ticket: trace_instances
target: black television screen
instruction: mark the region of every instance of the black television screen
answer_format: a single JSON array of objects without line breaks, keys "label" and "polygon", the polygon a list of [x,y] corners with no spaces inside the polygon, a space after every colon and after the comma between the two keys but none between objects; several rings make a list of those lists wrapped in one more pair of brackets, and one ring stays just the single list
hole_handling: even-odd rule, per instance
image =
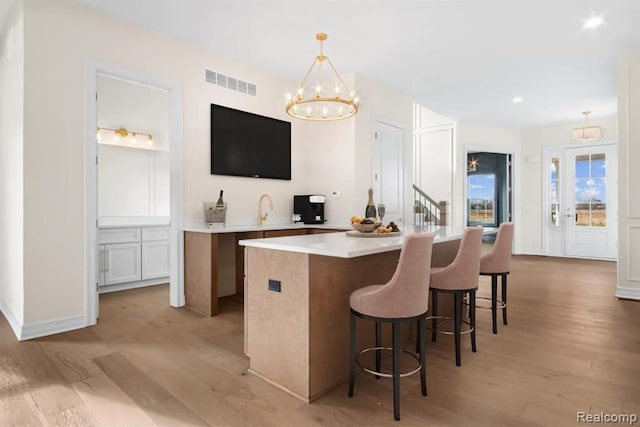
[{"label": "black television screen", "polygon": [[291,123],[218,105],[211,104],[211,174],[267,178],[287,180],[291,180]]}]

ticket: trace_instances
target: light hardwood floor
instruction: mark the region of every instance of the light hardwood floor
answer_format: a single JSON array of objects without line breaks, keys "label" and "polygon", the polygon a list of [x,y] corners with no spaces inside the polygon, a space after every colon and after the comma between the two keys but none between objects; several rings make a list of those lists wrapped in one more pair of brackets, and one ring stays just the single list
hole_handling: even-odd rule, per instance
[{"label": "light hardwood floor", "polygon": [[[18,344],[5,319],[0,316],[0,425],[103,425],[330,426],[400,425],[443,426],[576,426],[576,411],[640,414],[640,303],[615,299],[616,263],[526,256],[515,256],[509,281],[509,326],[499,325],[499,335],[491,334],[490,311],[478,310],[478,353],[471,353],[468,337],[463,338],[462,367],[455,367],[452,338],[442,335],[436,344],[427,342],[427,378],[429,397],[421,397],[417,374],[401,382],[401,421],[393,422],[391,381],[362,374],[357,377],[354,399],[348,399],[346,383],[311,404],[305,404],[247,372],[248,360],[243,354],[243,303],[235,297],[220,300],[220,315],[209,319],[190,311],[168,307],[168,287],[163,286],[102,295],[100,301],[100,320],[98,326]],[[487,291],[488,278],[481,278],[481,290]]]}]

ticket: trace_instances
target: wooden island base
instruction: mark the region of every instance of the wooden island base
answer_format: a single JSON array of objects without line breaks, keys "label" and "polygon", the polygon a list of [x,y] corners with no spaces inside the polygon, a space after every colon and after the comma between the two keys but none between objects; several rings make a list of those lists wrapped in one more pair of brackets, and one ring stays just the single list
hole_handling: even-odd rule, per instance
[{"label": "wooden island base", "polygon": [[[399,250],[349,258],[343,258],[252,247],[247,247],[245,255],[245,351],[250,358],[250,371],[308,403],[348,379],[349,335],[349,296],[355,289],[374,284],[383,284],[391,278],[398,262]],[[452,261],[459,245],[459,240],[434,243],[432,266],[443,266]],[[374,337],[373,323],[357,319],[358,347],[372,346]],[[280,281],[280,292],[269,290],[269,280]],[[406,341],[415,335],[415,325],[403,331]]]}]

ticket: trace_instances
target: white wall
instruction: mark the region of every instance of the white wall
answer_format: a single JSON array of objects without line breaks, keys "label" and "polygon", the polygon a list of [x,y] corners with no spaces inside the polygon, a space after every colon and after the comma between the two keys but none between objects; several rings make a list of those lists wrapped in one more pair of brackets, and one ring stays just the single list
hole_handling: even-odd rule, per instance
[{"label": "white wall", "polygon": [[[584,125],[584,121],[574,121],[576,122],[547,126],[526,128],[522,129],[522,153],[521,170],[522,181],[521,192],[522,196],[520,204],[522,210],[520,218],[527,227],[521,227],[522,239],[522,253],[537,254],[543,253],[542,240],[542,209],[544,209],[542,184],[543,162],[543,148],[549,146],[558,146],[576,143],[571,138],[573,129]],[[617,140],[617,121],[616,117],[590,119],[591,124],[601,126],[604,140]],[[526,162],[527,157],[536,158],[537,162]]]},{"label": "white wall", "polygon": [[[298,141],[304,152],[303,162],[305,174],[304,182],[299,187],[298,194],[324,194],[327,198],[325,206],[325,217],[329,223],[346,223],[354,211],[352,204],[354,196],[355,168],[355,124],[354,119],[346,119],[328,123],[316,122],[304,122],[302,126],[305,136]],[[331,197],[333,192],[340,192],[340,198]]]},{"label": "white wall", "polygon": [[[210,176],[210,103],[216,103],[285,120],[284,93],[296,84],[276,79],[250,68],[167,37],[121,22],[69,0],[32,0],[25,5],[25,88],[25,203],[25,262],[25,324],[84,315],[85,240],[84,193],[84,60],[91,58],[136,72],[155,76],[159,79],[178,83],[183,88],[184,164],[184,215],[186,220],[203,221],[201,201],[215,201],[220,189],[225,189],[225,199],[229,204],[228,223],[244,223],[256,221],[260,193],[270,193],[274,201],[274,210],[268,221],[284,222],[291,220],[292,195],[306,187],[300,183],[305,179],[302,126],[296,120],[292,124],[292,181]],[[256,84],[258,96],[253,97],[203,82],[205,67]]]},{"label": "white wall", "polygon": [[4,29],[0,37],[0,191],[0,283],[0,309],[5,315],[16,332],[24,321],[23,231],[24,227],[23,214],[23,156],[24,136],[23,131],[24,109],[24,39],[23,35],[24,19],[22,1],[16,1],[5,22]]},{"label": "white wall", "polygon": [[[100,75],[96,80],[97,92],[97,125],[102,129],[100,133],[101,139],[98,145],[98,215],[101,222],[107,217],[169,216],[169,151],[170,147],[169,134],[169,93],[165,90],[120,79]],[[130,134],[126,137],[115,140],[118,134],[103,128],[113,129],[126,128]],[[143,134],[151,134],[153,138],[150,146],[148,136]],[[134,142],[132,132],[138,132]]]},{"label": "white wall", "polygon": [[640,161],[640,52],[636,52],[633,56],[621,60],[618,69],[618,126],[619,134],[618,155],[619,161],[618,182],[618,285],[616,296],[626,298],[640,299],[640,242],[640,193],[636,185],[640,180],[640,171],[637,166]]},{"label": "white wall", "polygon": [[[404,200],[404,222],[405,226],[412,224],[412,213],[413,195],[411,187],[413,180],[413,100],[406,95],[394,89],[370,80],[360,75],[355,76],[356,89],[362,103],[361,107],[355,118],[355,180],[354,195],[351,208],[352,215],[363,215],[368,199],[368,188],[373,188],[372,163],[371,151],[373,136],[373,125],[376,120],[390,124],[403,129],[404,167],[404,185],[405,189]],[[374,195],[374,202],[377,202]]]}]

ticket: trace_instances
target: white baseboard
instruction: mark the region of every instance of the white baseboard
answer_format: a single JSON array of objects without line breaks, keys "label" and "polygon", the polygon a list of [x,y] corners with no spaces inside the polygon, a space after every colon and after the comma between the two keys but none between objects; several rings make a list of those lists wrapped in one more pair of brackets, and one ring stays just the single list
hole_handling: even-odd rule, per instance
[{"label": "white baseboard", "polygon": [[544,255],[541,250],[535,249],[524,249],[520,252],[516,254],[519,255],[530,255],[539,256]]},{"label": "white baseboard", "polygon": [[615,295],[618,298],[638,300],[640,300],[640,288],[638,288],[622,287],[618,286]]},{"label": "white baseboard", "polygon": [[0,310],[4,316],[7,320],[16,337],[16,338],[20,339],[21,329],[22,331],[22,325],[15,317],[10,309],[6,305],[3,301],[0,301]]},{"label": "white baseboard", "polygon": [[163,278],[150,279],[139,281],[119,284],[99,286],[99,294],[114,292],[118,291],[134,289],[142,287],[152,286],[169,283],[169,277],[161,277]]},{"label": "white baseboard", "polygon": [[21,324],[15,317],[9,308],[0,300],[0,309],[7,320],[18,340],[22,341],[64,332],[72,330],[86,327],[85,315],[76,316],[53,320],[38,322],[31,324]]},{"label": "white baseboard", "polygon": [[20,336],[18,338],[20,341],[27,340],[60,333],[69,331],[86,327],[86,320],[84,315],[78,315],[80,316],[75,316],[52,320],[23,325]]}]

